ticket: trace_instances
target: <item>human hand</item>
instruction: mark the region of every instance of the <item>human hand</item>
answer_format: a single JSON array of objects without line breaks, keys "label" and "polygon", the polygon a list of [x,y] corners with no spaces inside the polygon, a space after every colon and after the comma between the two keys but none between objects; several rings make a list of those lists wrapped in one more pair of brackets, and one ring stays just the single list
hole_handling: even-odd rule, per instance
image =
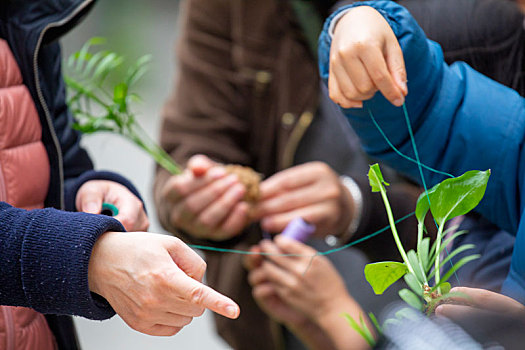
[{"label": "human hand", "polygon": [[261,226],[264,230],[275,233],[282,232],[288,223],[296,217],[301,217],[306,221],[316,226],[315,236],[324,236],[331,234],[344,232],[349,224],[354,207],[351,196],[346,188],[342,185],[337,174],[327,165],[321,162],[310,162],[281,171],[261,183],[260,188],[260,199],[253,212],[254,218],[261,220]]},{"label": "human hand", "polygon": [[437,307],[435,311],[436,315],[443,316],[453,319],[458,319],[468,317],[475,317],[480,314],[491,312],[502,314],[506,316],[520,320],[525,322],[525,306],[517,301],[504,295],[487,290],[481,289],[462,287],[456,287],[451,290],[451,293],[458,293],[461,295],[451,297],[451,300],[461,302],[461,305],[455,304],[442,304]]},{"label": "human hand", "polygon": [[[268,254],[259,264],[251,264],[252,270],[249,274],[248,281],[252,285],[254,298],[259,301],[265,303],[266,308],[279,307],[271,312],[275,316],[287,321],[301,320],[296,314],[303,315],[314,322],[318,322],[327,315],[340,314],[342,310],[343,300],[350,298],[342,279],[336,270],[327,258],[317,254],[314,249],[297,241],[277,235],[273,242],[266,240],[262,241],[258,247],[254,248]],[[295,256],[284,256],[278,254],[291,254]]]},{"label": "human hand", "polygon": [[[258,285],[256,284],[252,285],[253,289],[252,293],[255,300],[261,309],[273,319],[277,322],[283,324],[292,329],[298,329],[309,322],[308,318],[305,314],[294,308],[279,297],[279,296],[269,282],[262,282]],[[246,255],[243,261],[246,268],[250,272],[248,277],[249,281],[253,276],[254,271],[260,269],[264,261],[264,257],[258,253],[262,252],[261,246],[255,246],[250,249],[250,251],[254,255]],[[260,286],[265,283],[269,286]]]},{"label": "human hand", "polygon": [[192,250],[180,240],[174,237],[146,232],[106,232],[96,242],[90,258],[88,276],[90,290],[104,297],[130,327],[140,332],[151,335],[166,336],[174,335],[194,318],[203,314],[205,308],[230,318],[238,318],[239,308],[233,301],[201,283],[206,267],[204,261]]},{"label": "human hand", "polygon": [[368,6],[360,6],[351,9],[339,20],[335,28],[330,53],[330,72],[328,82],[330,98],[344,108],[362,108],[362,101],[370,99],[378,90],[394,105],[401,106],[407,94],[406,73],[402,51],[396,37],[388,23],[378,11]]},{"label": "human hand", "polygon": [[165,200],[170,222],[174,227],[181,229],[197,238],[216,240],[223,240],[231,238],[240,233],[249,221],[249,206],[243,199],[246,189],[239,181],[236,175],[228,175],[223,166],[214,162],[204,155],[196,155],[189,160],[187,168],[183,174],[171,177],[167,182],[162,190],[162,195]]},{"label": "human hand", "polygon": [[103,180],[91,180],[84,183],[79,189],[76,196],[76,207],[78,211],[94,214],[100,214],[102,209],[103,202],[111,203],[119,209],[119,214],[114,218],[120,221],[127,231],[146,231],[149,226],[149,221],[143,205],[142,201],[127,188],[121,184],[113,181]]}]

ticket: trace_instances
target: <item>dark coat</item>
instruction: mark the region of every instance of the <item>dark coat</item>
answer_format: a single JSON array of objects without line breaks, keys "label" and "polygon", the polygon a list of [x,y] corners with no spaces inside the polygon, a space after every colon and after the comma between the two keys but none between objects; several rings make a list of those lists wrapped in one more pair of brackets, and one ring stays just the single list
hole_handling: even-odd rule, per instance
[{"label": "dark coat", "polygon": [[[61,52],[57,39],[74,26],[94,4],[94,0],[14,0],[0,2],[0,36],[7,41],[18,63],[25,84],[28,88],[35,103],[42,126],[42,139],[49,157],[51,173],[49,189],[45,203],[47,209],[27,211],[15,208],[5,203],[0,204],[0,304],[29,307],[46,314],[63,315],[78,315],[92,319],[105,319],[114,315],[113,308],[102,298],[89,292],[87,275],[89,260],[94,243],[101,234],[108,231],[124,231],[122,225],[113,218],[82,213],[68,213],[61,210],[75,211],[75,198],[78,188],[85,182],[92,179],[105,179],[120,182],[138,196],[137,190],[125,179],[110,172],[96,172],[86,152],[79,145],[80,134],[71,128],[71,116],[67,108],[65,90],[61,69]],[[58,316],[48,316],[48,321],[61,348],[76,348],[77,344],[71,319]]]}]

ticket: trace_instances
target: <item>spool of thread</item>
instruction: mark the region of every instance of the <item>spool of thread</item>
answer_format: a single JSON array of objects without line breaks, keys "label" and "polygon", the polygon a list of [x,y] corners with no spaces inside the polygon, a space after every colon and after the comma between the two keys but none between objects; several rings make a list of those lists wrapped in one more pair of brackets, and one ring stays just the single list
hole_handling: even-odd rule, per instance
[{"label": "spool of thread", "polygon": [[112,216],[117,216],[119,212],[118,208],[114,205],[110,203],[104,202],[102,205],[101,214],[114,217]]},{"label": "spool of thread", "polygon": [[315,225],[310,224],[305,221],[300,217],[299,217],[292,220],[286,227],[282,232],[281,235],[285,235],[283,236],[294,239],[301,242],[305,242],[314,232],[316,228]]}]

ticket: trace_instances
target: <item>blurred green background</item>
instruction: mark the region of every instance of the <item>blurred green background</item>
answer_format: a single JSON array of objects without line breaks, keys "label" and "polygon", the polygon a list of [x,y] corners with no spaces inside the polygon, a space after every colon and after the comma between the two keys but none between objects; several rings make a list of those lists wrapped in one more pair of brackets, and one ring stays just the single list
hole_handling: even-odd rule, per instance
[{"label": "blurred green background", "polygon": [[[137,89],[144,101],[136,109],[139,122],[152,138],[158,139],[162,105],[172,88],[175,75],[175,42],[177,38],[179,9],[183,1],[173,0],[99,0],[89,15],[62,40],[64,58],[81,48],[84,42],[94,36],[107,37],[106,48],[123,55],[131,62],[145,54],[151,54],[153,58],[150,70],[138,84]],[[203,317],[195,319],[176,336],[168,338],[158,338],[141,334],[131,329],[117,316],[108,321],[98,322],[77,318],[75,320],[83,349],[222,349],[228,349],[227,345],[215,334],[211,313],[207,311]],[[157,220],[151,193],[154,171],[154,163],[148,156],[132,144],[116,135],[101,133],[84,137],[83,144],[88,150],[94,161],[96,168],[116,171],[128,177],[139,189],[145,200],[151,221],[150,232],[164,233]]]}]

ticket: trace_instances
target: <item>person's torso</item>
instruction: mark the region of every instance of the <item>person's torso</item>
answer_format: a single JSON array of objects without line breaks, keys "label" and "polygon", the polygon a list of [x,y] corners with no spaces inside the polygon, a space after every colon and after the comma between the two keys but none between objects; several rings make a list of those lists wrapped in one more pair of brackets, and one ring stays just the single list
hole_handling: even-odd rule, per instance
[{"label": "person's torso", "polygon": [[[0,200],[8,203],[16,207],[30,210],[43,207],[49,185],[50,173],[50,168],[46,150],[41,140],[42,130],[37,112],[28,89],[23,83],[19,68],[6,41],[0,38],[0,68],[3,72],[0,76],[0,139]],[[35,349],[50,350],[56,347],[54,338],[43,315],[29,308],[6,306],[0,306],[0,346],[8,350],[14,349],[23,350]]]}]

